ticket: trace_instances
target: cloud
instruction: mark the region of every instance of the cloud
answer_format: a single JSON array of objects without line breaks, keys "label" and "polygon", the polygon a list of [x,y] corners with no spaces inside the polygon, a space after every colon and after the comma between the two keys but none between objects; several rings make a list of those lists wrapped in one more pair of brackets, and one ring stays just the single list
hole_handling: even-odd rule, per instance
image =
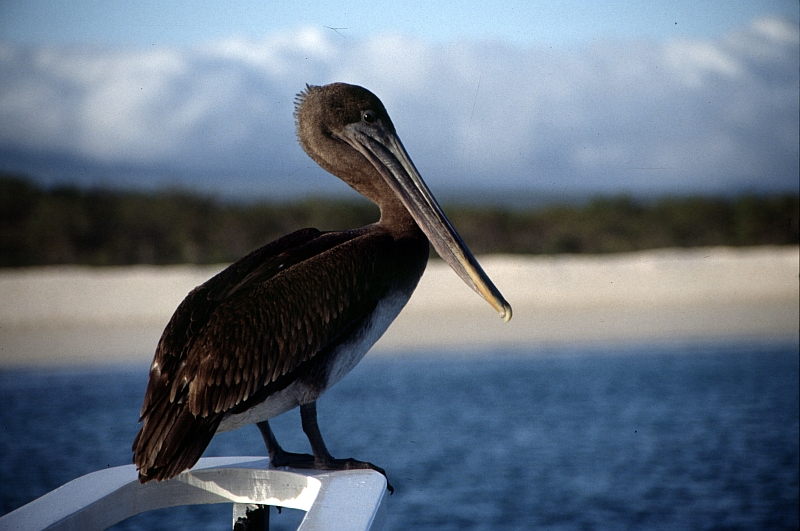
[{"label": "cloud", "polygon": [[[294,140],[293,97],[307,83],[349,82],[367,86],[383,99],[409,152],[434,190],[519,191],[551,193],[723,193],[797,190],[800,109],[797,96],[800,89],[798,24],[781,18],[762,18],[717,40],[623,41],[594,42],[578,48],[519,47],[497,42],[462,41],[439,46],[398,34],[385,34],[359,40],[346,38],[329,29],[306,28],[275,34],[258,41],[228,39],[193,48],[103,49],[88,47],[27,48],[0,44],[0,169],[46,173],[56,180],[81,180],[92,166],[105,168],[104,179],[111,185],[179,178],[186,184],[236,194],[307,193],[337,186],[304,155]],[[124,183],[116,181],[116,168],[126,168]]]}]

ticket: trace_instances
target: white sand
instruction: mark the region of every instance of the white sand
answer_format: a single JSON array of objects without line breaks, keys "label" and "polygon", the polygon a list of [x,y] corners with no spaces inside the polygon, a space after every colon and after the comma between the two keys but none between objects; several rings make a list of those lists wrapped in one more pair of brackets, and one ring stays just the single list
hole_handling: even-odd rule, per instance
[{"label": "white sand", "polygon": [[[515,310],[513,319],[507,325],[442,262],[432,261],[406,309],[374,348],[376,352],[412,352],[425,349],[460,350],[495,348],[523,348],[535,351],[563,345],[614,345],[623,343],[674,340],[797,340],[800,311],[798,281],[799,247],[746,248],[716,248],[652,251],[619,255],[535,257],[485,256],[479,260]],[[187,293],[223,267],[169,267],[138,266],[121,268],[58,267],[0,271],[0,365],[6,366],[150,360],[162,330],[177,305]]]}]

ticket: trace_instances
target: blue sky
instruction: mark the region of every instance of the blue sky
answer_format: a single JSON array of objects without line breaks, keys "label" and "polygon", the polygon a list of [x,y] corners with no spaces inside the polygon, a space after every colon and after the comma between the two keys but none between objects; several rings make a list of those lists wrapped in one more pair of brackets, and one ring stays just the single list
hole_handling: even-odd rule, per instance
[{"label": "blue sky", "polygon": [[256,39],[275,32],[307,25],[334,28],[345,38],[364,38],[377,33],[398,32],[413,37],[440,42],[462,39],[498,40],[518,44],[544,43],[558,45],[608,38],[643,38],[662,39],[680,36],[712,38],[766,14],[798,17],[798,1],[722,1],[718,0],[657,2],[647,1],[597,1],[553,0],[542,2],[512,0],[413,2],[327,2],[316,0],[266,1],[215,1],[89,0],[68,1],[4,0],[0,6],[0,33],[3,39],[26,44],[57,44],[92,43],[116,45],[192,45],[231,36]]},{"label": "blue sky", "polygon": [[559,195],[624,193],[639,195],[797,191],[800,115],[800,2],[495,2],[343,3],[299,1],[287,2],[0,1],[0,6],[0,170],[26,173],[44,182],[146,188],[178,186],[238,197],[322,194],[348,190],[317,168],[298,148],[293,132],[292,100],[305,83],[351,82],[369,87],[384,101],[412,158],[436,193]]}]

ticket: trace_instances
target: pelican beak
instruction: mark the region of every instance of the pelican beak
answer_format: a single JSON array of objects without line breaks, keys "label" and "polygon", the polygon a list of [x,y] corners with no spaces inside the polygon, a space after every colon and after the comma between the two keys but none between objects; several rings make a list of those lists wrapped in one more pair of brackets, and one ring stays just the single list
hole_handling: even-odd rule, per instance
[{"label": "pelican beak", "polygon": [[498,311],[507,323],[512,317],[512,308],[488,277],[445,215],[420,175],[395,132],[378,124],[367,124],[359,122],[347,125],[341,132],[334,135],[358,151],[376,168],[406,207],[438,253],[468,286],[478,293]]}]

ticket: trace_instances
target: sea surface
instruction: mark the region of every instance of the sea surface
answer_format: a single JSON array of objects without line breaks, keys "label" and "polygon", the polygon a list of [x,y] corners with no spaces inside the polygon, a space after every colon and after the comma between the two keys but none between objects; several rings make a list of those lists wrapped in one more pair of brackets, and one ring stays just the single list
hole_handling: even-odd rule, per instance
[{"label": "sea surface", "polygon": [[[798,345],[793,343],[727,344],[684,344],[598,349],[487,351],[467,356],[430,352],[387,357],[371,355],[318,402],[320,426],[333,455],[371,461],[385,468],[396,490],[387,500],[385,529],[393,530],[798,529],[799,421]],[[147,379],[146,365],[92,369],[0,370],[0,514],[6,513],[78,476],[103,468],[131,463],[130,449]],[[231,505],[168,508],[138,516],[119,524],[115,529],[230,530]],[[258,429],[250,426],[215,437],[205,456],[266,454]],[[309,451],[296,409],[272,421],[277,436],[286,450]],[[272,511],[272,529],[294,529],[303,515],[297,510]]]}]

